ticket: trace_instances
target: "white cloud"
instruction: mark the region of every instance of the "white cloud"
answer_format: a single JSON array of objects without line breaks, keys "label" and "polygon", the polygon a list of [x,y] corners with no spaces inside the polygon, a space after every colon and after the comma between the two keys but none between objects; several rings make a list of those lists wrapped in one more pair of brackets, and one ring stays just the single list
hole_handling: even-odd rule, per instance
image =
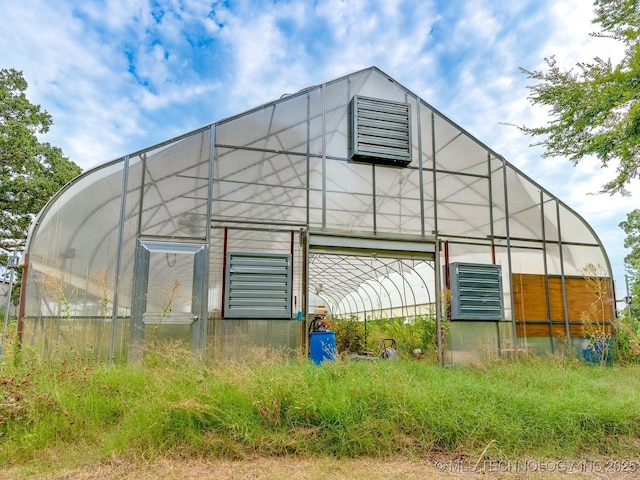
[{"label": "white cloud", "polygon": [[[554,55],[560,64],[570,66],[582,61],[589,61],[595,57],[610,58],[617,62],[624,55],[624,50],[619,42],[608,38],[595,38],[589,35],[598,31],[600,26],[591,22],[594,16],[592,8],[586,8],[581,0],[562,2],[552,2],[550,6],[555,22],[554,35],[547,40],[546,49],[549,53]],[[590,7],[593,2],[589,2]]]},{"label": "white cloud", "polygon": [[[26,0],[2,3],[3,33],[0,42],[1,67],[22,69],[29,84],[28,97],[53,115],[54,126],[46,139],[85,168],[106,161],[290,93],[375,64],[438,109],[598,226],[607,242],[620,242],[617,225],[634,205],[632,199],[587,195],[597,190],[609,172],[600,170],[597,161],[586,160],[575,169],[568,160],[542,158],[542,148],[530,148],[531,139],[509,124],[543,125],[549,116],[543,109],[532,107],[527,100],[526,77],[517,68],[543,69],[545,56],[555,55],[560,64],[570,68],[577,62],[598,56],[620,58],[624,49],[613,41],[588,36],[598,27],[592,24],[592,3],[581,0],[472,1],[442,2],[431,0],[374,0],[366,2],[332,0],[260,2],[249,0],[234,1],[166,0],[152,4],[146,0],[105,0],[100,2]],[[620,270],[622,245],[607,245]]]}]

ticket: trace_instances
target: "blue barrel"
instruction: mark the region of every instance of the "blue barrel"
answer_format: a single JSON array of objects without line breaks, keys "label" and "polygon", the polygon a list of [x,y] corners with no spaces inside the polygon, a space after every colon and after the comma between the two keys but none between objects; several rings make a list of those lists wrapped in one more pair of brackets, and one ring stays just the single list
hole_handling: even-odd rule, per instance
[{"label": "blue barrel", "polygon": [[337,353],[335,335],[334,331],[327,331],[323,332],[310,332],[310,356],[312,361],[318,365],[323,361],[331,361],[335,360]]},{"label": "blue barrel", "polygon": [[585,361],[594,364],[610,364],[612,360],[611,351],[612,347],[610,338],[596,338],[595,340],[591,341],[587,339],[584,343],[583,348],[583,357]]}]

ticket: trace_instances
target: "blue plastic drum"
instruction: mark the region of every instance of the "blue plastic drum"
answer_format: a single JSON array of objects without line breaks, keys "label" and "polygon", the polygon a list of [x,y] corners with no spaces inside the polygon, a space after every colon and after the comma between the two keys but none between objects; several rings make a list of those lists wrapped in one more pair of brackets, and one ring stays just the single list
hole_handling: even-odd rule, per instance
[{"label": "blue plastic drum", "polygon": [[323,332],[310,332],[310,356],[312,361],[318,365],[325,361],[331,361],[335,360],[337,353],[335,335],[334,331],[327,331]]}]

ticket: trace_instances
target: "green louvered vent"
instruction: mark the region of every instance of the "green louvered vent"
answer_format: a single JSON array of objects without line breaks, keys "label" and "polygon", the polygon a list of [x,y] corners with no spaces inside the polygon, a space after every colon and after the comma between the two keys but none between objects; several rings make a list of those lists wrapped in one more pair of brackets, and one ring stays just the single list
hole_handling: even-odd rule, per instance
[{"label": "green louvered vent", "polygon": [[504,319],[504,305],[503,300],[501,266],[488,264],[454,263],[450,265],[451,293],[451,320],[480,320],[495,321]]},{"label": "green louvered vent", "polygon": [[356,161],[402,167],[409,165],[411,161],[410,108],[409,104],[389,101],[359,96],[354,96],[350,105],[350,132],[349,159]]},{"label": "green louvered vent", "polygon": [[226,262],[224,318],[291,318],[292,267],[290,254],[229,253]]}]

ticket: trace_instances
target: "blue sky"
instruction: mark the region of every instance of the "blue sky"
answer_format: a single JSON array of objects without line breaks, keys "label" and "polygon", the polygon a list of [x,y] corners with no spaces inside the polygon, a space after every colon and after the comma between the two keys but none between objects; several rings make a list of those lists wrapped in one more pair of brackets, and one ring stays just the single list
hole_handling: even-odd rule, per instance
[{"label": "blue sky", "polygon": [[601,170],[598,161],[586,160],[576,168],[563,158],[542,158],[542,149],[529,147],[531,140],[510,124],[540,125],[549,118],[544,110],[529,105],[526,77],[518,68],[543,69],[545,57],[553,55],[567,68],[597,56],[618,60],[623,48],[612,40],[591,37],[593,12],[590,0],[295,0],[287,1],[241,0],[237,1],[167,0],[6,0],[1,2],[0,67],[22,70],[29,85],[27,96],[52,114],[54,126],[43,138],[85,169],[130,153],[307,87],[375,65],[491,147],[586,218],[604,242],[613,264],[619,298],[624,294],[623,246],[624,234],[617,226],[637,204],[637,196],[629,198],[592,195],[615,171]]}]

